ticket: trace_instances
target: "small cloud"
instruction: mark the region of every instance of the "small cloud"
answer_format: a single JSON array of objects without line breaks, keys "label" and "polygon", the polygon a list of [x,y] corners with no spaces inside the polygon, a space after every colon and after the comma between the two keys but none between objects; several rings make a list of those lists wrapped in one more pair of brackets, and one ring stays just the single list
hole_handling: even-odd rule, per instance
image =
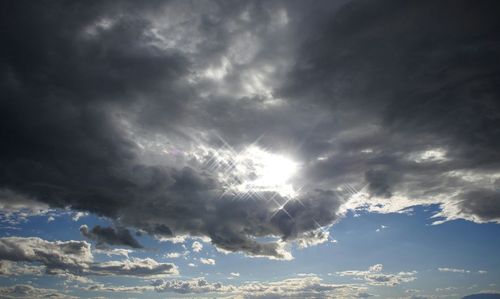
[{"label": "small cloud", "polygon": [[193,263],[189,263],[188,266],[191,267],[195,267],[197,266]]},{"label": "small cloud", "polygon": [[179,258],[185,256],[187,256],[189,253],[189,251],[183,251],[185,252],[180,253],[182,252],[172,252],[165,254],[165,258]]},{"label": "small cloud", "polygon": [[194,252],[199,252],[203,249],[203,245],[199,242],[198,241],[194,241],[192,245],[192,248]]},{"label": "small cloud", "polygon": [[376,232],[380,232],[380,231],[385,229],[388,227],[384,225],[380,225],[380,227],[376,229]]},{"label": "small cloud", "polygon": [[103,254],[109,257],[114,256],[123,256],[127,258],[129,258],[129,254],[133,252],[134,251],[129,249],[115,248],[113,249],[109,248],[105,248],[101,249],[97,248],[93,250],[94,253]]},{"label": "small cloud", "polygon": [[106,244],[110,245],[127,246],[134,248],[144,248],[132,235],[128,229],[120,227],[116,228],[110,227],[102,227],[99,225],[94,226],[90,231],[87,225],[81,225],[80,230],[81,234],[88,239],[96,241],[98,247],[102,247]]},{"label": "small cloud", "polygon": [[381,264],[376,264],[374,265],[369,267],[369,272],[374,272],[372,273],[381,272],[383,269],[383,265]]},{"label": "small cloud", "polygon": [[391,286],[393,287],[402,283],[410,282],[416,279],[417,271],[406,272],[392,273],[382,273],[383,268],[383,264],[376,264],[369,267],[368,270],[350,270],[346,271],[336,272],[337,275],[342,276],[350,276],[357,280],[364,280],[370,285],[377,286]]},{"label": "small cloud", "polygon": [[89,213],[83,212],[77,212],[77,214],[76,212],[72,218],[72,220],[76,222],[77,221],[81,218],[89,215],[87,214]]},{"label": "small cloud", "polygon": [[472,271],[463,269],[449,268],[445,267],[443,268],[438,268],[438,271],[443,272],[462,273],[472,273],[470,272]]},{"label": "small cloud", "polygon": [[230,275],[234,277],[240,277],[240,273],[235,272],[231,272]]},{"label": "small cloud", "polygon": [[47,223],[49,223],[55,220],[56,219],[52,216],[49,216],[47,220]]},{"label": "small cloud", "polygon": [[203,264],[210,265],[215,265],[215,261],[214,259],[206,258],[208,259],[202,258],[200,258],[200,262]]}]

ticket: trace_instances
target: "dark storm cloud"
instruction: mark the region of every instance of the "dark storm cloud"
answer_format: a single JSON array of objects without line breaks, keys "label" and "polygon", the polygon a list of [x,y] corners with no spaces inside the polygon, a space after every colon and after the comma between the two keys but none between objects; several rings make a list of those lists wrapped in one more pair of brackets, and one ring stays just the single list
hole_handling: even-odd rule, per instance
[{"label": "dark storm cloud", "polygon": [[[195,7],[183,1],[137,3],[120,1],[109,4],[98,2],[77,3],[52,1],[1,3],[2,45],[1,49],[0,154],[0,187],[2,192],[34,199],[54,207],[65,207],[109,217],[120,226],[130,226],[158,237],[188,235],[208,238],[221,249],[277,258],[290,258],[280,242],[260,243],[255,238],[275,236],[284,241],[297,240],[337,220],[348,197],[336,188],[348,184],[357,190],[366,185],[370,199],[350,207],[375,205],[391,212],[413,204],[442,203],[446,217],[499,221],[494,210],[497,196],[488,179],[499,175],[499,53],[497,4],[485,1],[405,2],[392,1],[322,2],[201,2]],[[223,147],[219,135],[238,152],[258,139],[258,145],[272,152],[289,154],[300,163],[300,171],[292,180],[302,192],[291,201],[270,191],[252,193],[243,200],[227,191],[219,173],[205,167],[213,152]],[[99,242],[119,245],[140,246],[128,233],[95,228],[83,232]]]},{"label": "dark storm cloud", "polygon": [[[308,170],[313,177],[329,178],[334,182],[354,173],[363,174],[372,196],[391,197],[395,192],[417,199],[427,198],[431,202],[439,202],[438,195],[453,197],[452,188],[465,194],[488,187],[491,194],[499,193],[487,178],[495,176],[499,169],[500,135],[499,74],[500,41],[497,34],[500,23],[496,15],[500,8],[497,3],[489,1],[434,2],[430,1],[409,2],[387,1],[382,2],[356,1],[345,5],[333,14],[319,14],[312,27],[320,29],[312,35],[304,35],[304,43],[296,54],[297,65],[292,70],[290,80],[280,89],[283,94],[299,101],[305,98],[332,109],[335,117],[341,120],[337,123],[350,138],[335,133],[331,134],[332,146],[323,149],[329,159],[313,164]],[[471,199],[475,208],[464,208],[472,215],[477,215],[483,219],[496,220],[493,196],[489,200]],[[435,148],[447,153],[443,159],[418,159],[419,153],[424,156]],[[474,174],[474,182],[462,180],[465,173]],[[357,127],[367,132],[374,131],[368,135],[357,134]],[[482,209],[491,215],[485,217],[478,215]]]},{"label": "dark storm cloud", "polygon": [[476,190],[470,191],[462,195],[464,199],[460,202],[459,207],[461,208],[461,212],[468,215],[474,215],[478,217],[484,221],[491,221],[496,219],[500,219],[500,195],[498,190],[489,190]]},{"label": "dark storm cloud", "polygon": [[136,93],[138,97],[141,90],[152,88],[162,80],[170,81],[183,67],[182,59],[170,54],[160,53],[142,46],[143,31],[147,24],[142,19],[126,18],[118,20],[109,37],[85,38],[83,31],[106,13],[116,16],[122,10],[118,7],[109,12],[100,7],[56,2],[48,3],[41,2],[24,6],[4,3],[2,20],[4,28],[11,28],[4,37],[4,43],[9,46],[2,49],[2,89],[4,94],[0,109],[1,134],[3,145],[1,151],[2,167],[1,180],[3,185],[13,189],[17,189],[57,206],[71,205],[75,207],[109,215],[115,212],[109,204],[120,202],[117,190],[134,185],[119,173],[133,158],[133,145],[124,138],[114,123],[116,119],[110,110],[113,105],[130,105]]},{"label": "dark storm cloud", "polygon": [[121,245],[128,246],[134,248],[142,248],[142,246],[132,235],[128,229],[120,227],[116,228],[110,227],[102,227],[98,225],[94,226],[90,231],[87,225],[80,226],[80,231],[83,236],[89,239],[97,241],[97,246],[102,246],[106,244],[113,245]]},{"label": "dark storm cloud", "polygon": [[[269,204],[253,200],[239,204],[232,199],[215,200],[214,190],[220,190],[220,186],[207,174],[191,167],[171,167],[147,165],[140,161],[141,146],[132,140],[127,125],[132,124],[136,132],[158,132],[167,136],[180,136],[180,142],[186,142],[181,131],[184,127],[198,127],[185,111],[201,113],[189,105],[193,96],[192,87],[187,89],[191,64],[208,64],[195,56],[225,51],[225,40],[233,37],[218,24],[226,13],[238,15],[246,8],[241,5],[222,5],[212,17],[204,16],[193,27],[209,37],[213,34],[221,39],[212,46],[201,40],[201,52],[188,57],[182,53],[185,49],[178,47],[164,49],[157,45],[164,41],[155,35],[154,26],[155,12],[167,3],[152,7],[120,2],[115,5],[94,3],[84,4],[58,2],[40,3],[4,4],[2,20],[5,28],[12,28],[4,38],[7,46],[2,49],[2,87],[4,94],[0,109],[1,137],[5,145],[1,150],[1,166],[0,181],[3,187],[57,207],[68,207],[118,219],[125,225],[131,225],[158,236],[167,236],[187,234],[209,236],[215,244],[227,250],[236,251],[242,250],[250,254],[283,257],[275,243],[261,244],[252,239],[257,236],[288,234],[286,227],[278,228],[269,221],[272,211]],[[137,242],[125,241],[111,231],[83,231],[100,242],[138,246]],[[252,16],[264,16],[260,4],[252,8]],[[297,234],[303,229],[299,227],[292,230]]]}]

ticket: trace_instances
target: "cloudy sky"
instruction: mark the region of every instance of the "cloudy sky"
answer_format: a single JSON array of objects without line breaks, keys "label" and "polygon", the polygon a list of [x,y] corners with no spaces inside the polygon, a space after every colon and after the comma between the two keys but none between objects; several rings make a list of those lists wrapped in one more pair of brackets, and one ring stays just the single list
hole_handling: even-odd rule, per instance
[{"label": "cloudy sky", "polygon": [[267,1],[1,1],[0,95],[0,298],[190,298],[194,297],[243,298],[461,298],[469,294],[500,293],[500,17],[500,1],[401,1],[397,0]]}]

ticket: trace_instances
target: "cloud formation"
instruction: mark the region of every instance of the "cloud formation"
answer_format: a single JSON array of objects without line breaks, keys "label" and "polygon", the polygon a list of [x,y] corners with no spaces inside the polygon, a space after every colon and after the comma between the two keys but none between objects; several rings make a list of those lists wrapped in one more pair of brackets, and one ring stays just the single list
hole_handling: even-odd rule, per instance
[{"label": "cloud formation", "polygon": [[142,245],[133,237],[128,229],[120,227],[116,228],[110,227],[102,227],[98,225],[94,226],[90,231],[87,225],[80,226],[80,231],[83,236],[89,239],[97,241],[97,246],[102,246],[106,244],[113,245],[117,245],[128,246],[134,248],[142,248]]},{"label": "cloud formation", "polygon": [[416,279],[417,271],[393,273],[395,274],[382,273],[383,268],[383,264],[377,264],[369,267],[368,271],[344,271],[336,272],[337,275],[342,276],[350,276],[360,278],[364,280],[368,285],[379,286],[396,286],[402,283],[410,282]]},{"label": "cloud formation", "polygon": [[[87,276],[91,275],[104,276],[155,277],[169,275],[178,273],[177,268],[173,263],[161,263],[149,258],[128,258],[124,260],[117,261],[95,262],[90,248],[90,244],[85,241],[57,241],[51,242],[39,238],[5,237],[0,239],[0,260],[2,260],[0,271],[8,275],[39,274],[42,268],[30,266],[29,264],[41,264],[44,268],[45,274],[58,275],[62,275],[69,274],[79,276]],[[11,262],[20,263],[12,265]]]},{"label": "cloud formation", "polygon": [[[471,1],[402,3],[394,1],[319,2],[316,6],[298,2],[221,2],[196,5],[182,1],[139,3],[125,0],[111,3],[19,2],[2,5],[1,27],[17,29],[5,32],[0,65],[0,85],[4,101],[0,101],[0,189],[52,207],[92,213],[115,220],[118,227],[133,227],[162,239],[180,236],[206,237],[221,250],[280,259],[291,259],[287,244],[296,241],[301,247],[322,243],[326,235],[311,233],[334,223],[348,210],[362,209],[381,213],[394,212],[419,204],[438,204],[442,210],[436,223],[454,219],[466,219],[478,222],[500,222],[500,156],[499,53],[496,28],[500,25],[495,9]],[[127,229],[83,228],[83,234],[99,243],[140,248]],[[269,161],[281,161],[280,167],[269,167]],[[258,241],[266,237],[274,239],[268,242]]]},{"label": "cloud formation", "polygon": [[203,249],[203,245],[199,242],[198,241],[194,241],[192,245],[192,248],[194,252],[199,252]]},{"label": "cloud formation", "polygon": [[152,284],[157,292],[167,292],[183,294],[195,294],[214,293],[238,295],[248,298],[320,298],[341,297],[359,298],[366,297],[366,292],[363,292],[364,288],[356,285],[349,285],[335,284],[323,282],[322,279],[314,275],[271,282],[248,282],[238,286],[226,285],[219,283],[211,283],[202,278],[182,281],[183,280],[157,280]]},{"label": "cloud formation", "polygon": [[200,258],[200,262],[203,264],[210,265],[215,265],[215,263],[216,263],[214,259],[206,258]]},{"label": "cloud formation", "polygon": [[0,287],[0,296],[5,299],[16,298],[24,298],[28,299],[33,298],[41,298],[64,299],[74,299],[79,298],[68,294],[61,293],[56,290],[52,289],[38,288],[30,285],[24,284],[18,284],[13,286],[5,287]]}]

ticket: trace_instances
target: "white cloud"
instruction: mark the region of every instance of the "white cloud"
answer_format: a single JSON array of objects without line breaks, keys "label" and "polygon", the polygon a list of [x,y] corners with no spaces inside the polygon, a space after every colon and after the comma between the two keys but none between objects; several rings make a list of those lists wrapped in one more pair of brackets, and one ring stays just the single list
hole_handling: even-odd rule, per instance
[{"label": "white cloud", "polygon": [[79,221],[80,218],[88,216],[88,213],[84,212],[77,212],[73,215],[72,220],[76,222]]},{"label": "white cloud", "polygon": [[337,275],[342,276],[350,276],[362,279],[369,285],[380,286],[394,286],[415,280],[417,272],[416,271],[393,273],[382,273],[383,268],[383,264],[377,264],[369,267],[368,271],[358,270],[353,270],[336,272]]},{"label": "white cloud", "polygon": [[175,258],[186,257],[190,252],[186,250],[187,251],[181,252],[170,252],[164,255],[165,258]]},{"label": "white cloud", "polygon": [[77,299],[78,297],[73,296],[66,294],[61,293],[56,290],[52,289],[38,288],[30,285],[24,284],[16,284],[18,285],[0,287],[0,297],[5,299],[16,298],[26,299],[39,298],[65,299]]},{"label": "white cloud", "polygon": [[259,298],[263,297],[274,298],[319,298],[329,297],[352,298],[366,295],[365,288],[356,285],[325,283],[317,275],[307,276],[287,279],[279,281],[263,282],[246,282],[238,286],[230,285],[225,285],[217,282],[212,283],[202,278],[189,280],[157,280],[153,284],[158,292],[171,292],[183,294],[217,293],[243,296],[246,298]]},{"label": "white cloud", "polygon": [[203,245],[199,242],[198,241],[194,241],[192,245],[192,250],[195,252],[199,252],[203,249]]},{"label": "white cloud", "polygon": [[446,272],[461,273],[469,273],[472,271],[463,269],[450,268],[444,267],[442,268],[438,268],[438,271],[442,272]]},{"label": "white cloud", "polygon": [[369,272],[381,272],[383,268],[383,265],[381,264],[376,264],[374,265],[369,267]]},{"label": "white cloud", "polygon": [[[177,268],[173,263],[161,263],[149,258],[143,259],[137,258],[133,258],[120,261],[94,262],[90,248],[90,244],[85,241],[57,241],[51,242],[38,238],[6,237],[0,239],[0,259],[12,262],[29,263],[39,263],[45,267],[46,274],[59,275],[67,272],[72,274],[81,276],[92,275],[113,275],[143,277],[155,277],[169,275],[178,273]],[[4,272],[12,268],[11,264],[6,264],[2,267]]]},{"label": "white cloud", "polygon": [[210,265],[215,265],[215,261],[214,259],[206,258],[200,258],[200,262],[203,264]]},{"label": "white cloud", "polygon": [[324,228],[313,231],[305,232],[301,234],[301,235],[297,237],[296,242],[298,244],[299,248],[306,248],[311,246],[315,246],[319,244],[322,244],[328,241],[329,235],[329,231],[325,228],[326,229],[322,229]]},{"label": "white cloud", "polygon": [[469,274],[473,273],[482,274],[486,274],[489,273],[485,270],[479,270],[476,272],[471,270],[455,268],[447,267],[441,267],[437,269],[440,272],[447,272],[456,273]]}]

